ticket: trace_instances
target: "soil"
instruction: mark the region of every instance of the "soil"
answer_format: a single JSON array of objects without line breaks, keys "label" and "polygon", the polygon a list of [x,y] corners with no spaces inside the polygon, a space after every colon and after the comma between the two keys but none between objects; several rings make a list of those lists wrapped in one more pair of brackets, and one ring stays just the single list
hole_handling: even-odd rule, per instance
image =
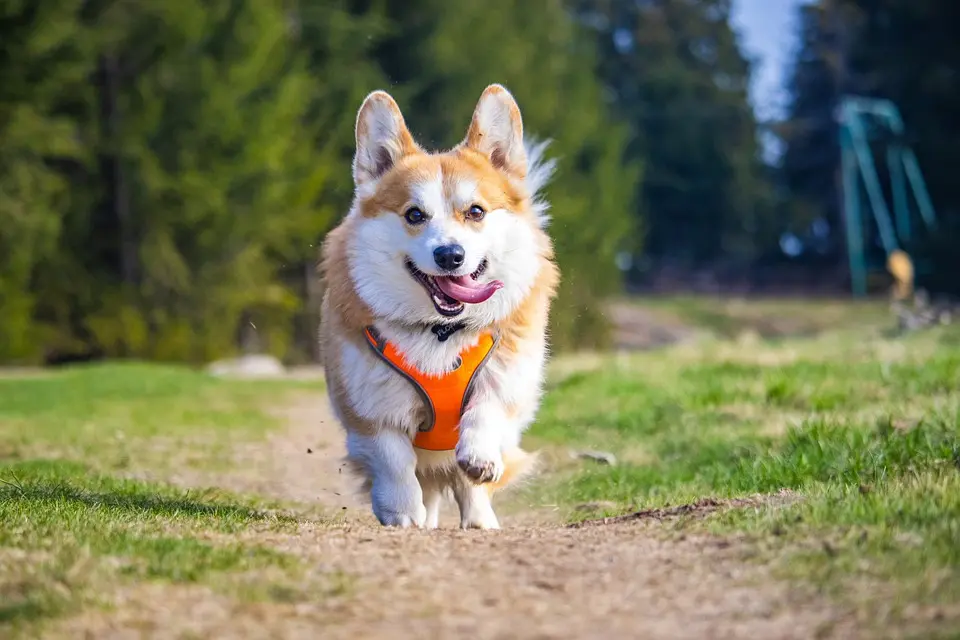
[{"label": "soil", "polygon": [[308,519],[293,533],[250,531],[249,540],[301,557],[307,574],[302,585],[268,598],[242,598],[204,587],[149,584],[103,596],[112,606],[105,610],[89,610],[62,623],[52,635],[95,638],[300,638],[576,638],[781,638],[858,637],[852,616],[807,588],[777,580],[764,566],[748,559],[749,545],[736,539],[666,535],[660,521],[671,516],[728,507],[715,501],[571,526],[544,517],[541,511],[502,516],[503,531],[458,531],[452,504],[438,531],[384,529],[378,526],[342,466],[343,434],[320,394],[285,409],[290,428],[261,444],[238,447],[234,473],[177,476],[176,481],[265,494],[342,516],[333,524],[321,518]]}]

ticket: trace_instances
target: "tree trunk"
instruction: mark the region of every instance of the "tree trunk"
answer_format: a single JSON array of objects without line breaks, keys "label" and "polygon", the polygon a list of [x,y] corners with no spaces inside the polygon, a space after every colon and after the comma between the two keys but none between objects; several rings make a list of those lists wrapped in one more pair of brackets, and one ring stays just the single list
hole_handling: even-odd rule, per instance
[{"label": "tree trunk", "polygon": [[119,272],[123,283],[127,285],[135,285],[138,279],[138,253],[131,212],[129,189],[120,150],[122,115],[119,105],[121,74],[119,62],[115,54],[107,54],[101,60],[102,80],[102,113],[104,129],[109,145],[109,156],[105,159],[109,188],[109,206],[112,217],[116,220],[119,238]]}]

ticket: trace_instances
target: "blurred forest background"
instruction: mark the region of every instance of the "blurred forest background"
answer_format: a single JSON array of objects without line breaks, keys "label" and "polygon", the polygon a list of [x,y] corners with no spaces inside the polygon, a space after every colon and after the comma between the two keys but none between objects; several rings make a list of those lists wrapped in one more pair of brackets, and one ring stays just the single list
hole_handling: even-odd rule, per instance
[{"label": "blurred forest background", "polygon": [[[166,0],[1,0],[0,5],[0,362],[43,362],[69,357],[136,357],[199,362],[229,354],[246,345],[298,362],[313,359],[318,288],[313,274],[318,245],[350,204],[354,117],[361,100],[373,88],[387,88],[397,98],[417,138],[434,147],[452,145],[463,135],[474,104],[486,83],[504,82],[519,99],[529,134],[555,139],[549,153],[559,159],[559,175],[549,190],[564,281],[554,316],[554,342],[561,348],[603,345],[607,335],[602,300],[629,287],[651,290],[703,286],[732,291],[813,290],[843,294],[848,289],[838,181],[837,100],[844,93],[890,98],[899,105],[943,227],[936,241],[955,249],[960,215],[960,76],[960,4],[953,0],[822,0],[800,8],[798,45],[789,78],[790,103],[784,121],[758,122],[747,99],[751,67],[730,24],[730,0]],[[780,149],[773,159],[763,153],[764,145]]]}]

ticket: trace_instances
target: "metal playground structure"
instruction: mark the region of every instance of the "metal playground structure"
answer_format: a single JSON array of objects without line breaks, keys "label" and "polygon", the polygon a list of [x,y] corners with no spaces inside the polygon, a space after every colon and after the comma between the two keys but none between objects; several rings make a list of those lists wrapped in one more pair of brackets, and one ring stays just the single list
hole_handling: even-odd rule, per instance
[{"label": "metal playground structure", "polygon": [[[887,267],[898,280],[902,288],[911,288],[915,266],[905,249],[914,238],[914,209],[918,212],[927,230],[933,232],[937,227],[936,215],[915,155],[904,140],[904,125],[897,106],[887,100],[848,96],[841,101],[839,116],[843,204],[852,291],[854,296],[864,296],[867,290],[868,262],[865,243],[865,230],[872,239],[873,221],[881,245],[887,257]],[[874,158],[874,148],[882,151],[886,158],[888,189],[893,206],[888,206],[887,197]],[[909,278],[910,283],[904,283],[903,278]]]}]

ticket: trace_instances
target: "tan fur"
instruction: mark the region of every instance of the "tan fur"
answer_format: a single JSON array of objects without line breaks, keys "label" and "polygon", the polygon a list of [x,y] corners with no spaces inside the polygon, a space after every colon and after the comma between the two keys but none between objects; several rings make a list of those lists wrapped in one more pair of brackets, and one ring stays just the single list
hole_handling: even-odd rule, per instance
[{"label": "tan fur", "polygon": [[445,196],[451,194],[455,188],[455,180],[460,177],[472,177],[478,185],[474,204],[478,204],[486,210],[503,208],[515,211],[523,211],[523,192],[502,173],[496,170],[475,151],[468,148],[459,148],[447,153],[432,155],[420,152],[405,156],[389,174],[385,175],[373,197],[363,200],[359,203],[362,216],[374,217],[386,211],[403,216],[411,204],[410,185],[443,172]]},{"label": "tan fur", "polygon": [[[522,179],[526,176],[525,166],[519,166],[511,165],[504,149],[493,149],[490,155],[488,163],[496,170],[502,170],[514,177]],[[472,150],[480,150],[484,144],[484,135],[479,120],[479,112],[474,112],[465,140],[464,146]],[[518,106],[511,101],[510,108],[510,121],[517,138],[522,137],[521,122],[521,117]],[[505,94],[506,90],[498,86],[491,86],[484,92],[484,96]]]},{"label": "tan fur", "polygon": [[[322,314],[327,320],[327,331],[321,330],[320,341],[322,355],[329,352],[339,340],[349,340],[363,347],[362,330],[374,320],[370,310],[357,295],[348,272],[344,238],[351,232],[350,220],[346,219],[328,234],[322,247],[321,272],[325,288]],[[501,341],[495,357],[508,362],[518,357],[523,341],[540,337],[546,330],[551,301],[555,297],[560,278],[560,272],[554,260],[552,242],[547,234],[540,232],[542,265],[536,283],[528,296],[509,317],[500,323]],[[339,367],[333,358],[328,375],[332,388],[338,388]],[[404,189],[403,182],[387,181],[391,176],[387,176],[384,191],[398,193]],[[384,210],[393,211],[392,204],[404,200],[409,196],[398,199],[395,195],[383,196]],[[511,200],[512,210],[529,211],[523,200]],[[491,198],[497,197],[499,188],[514,198],[518,197],[516,190],[508,191],[505,185],[493,189]],[[439,158],[423,155],[424,159],[438,162]],[[364,207],[369,200],[362,204],[361,212],[372,210]],[[495,202],[501,207],[500,201],[486,199],[482,202]],[[444,158],[456,162],[460,158]],[[347,405],[345,396],[342,401]]]},{"label": "tan fur", "polygon": [[[479,153],[468,147],[461,146],[446,154],[429,154],[418,149],[413,151],[385,176],[374,196],[358,202],[361,215],[372,217],[385,211],[403,215],[410,201],[409,185],[421,177],[435,175],[442,168],[448,192],[454,188],[450,183],[455,176],[469,175],[475,177],[478,184],[477,203],[486,209],[505,208],[532,217],[529,201],[523,192]],[[373,319],[370,310],[356,294],[347,270],[345,237],[351,232],[350,220],[346,219],[328,234],[322,248],[321,271],[326,287],[324,308],[337,314],[338,324],[348,334],[359,334]],[[560,276],[554,257],[552,242],[546,233],[540,232],[542,264],[536,284],[526,299],[498,328],[504,333],[501,348],[508,359],[516,354],[519,341],[545,332],[551,299],[555,296]]]},{"label": "tan fur", "polygon": [[[400,109],[392,97],[387,93],[383,91],[375,91],[370,94],[365,102],[364,107],[375,101],[379,104],[384,105],[389,108],[400,121],[404,120]],[[421,152],[420,148],[415,141],[406,126],[401,128],[400,137],[400,153],[406,155]],[[362,108],[357,117],[355,132],[358,139],[368,136],[368,126],[366,120],[362,117],[363,113]]]},{"label": "tan fur", "polygon": [[535,452],[528,452],[519,448],[514,448],[503,453],[504,473],[498,481],[485,484],[484,486],[490,495],[494,494],[520,482],[532,475],[539,466],[539,454]]},{"label": "tan fur", "polygon": [[324,284],[324,293],[322,317],[333,321],[326,324],[332,329],[337,328],[338,332],[326,331],[321,327],[321,348],[336,334],[336,339],[346,336],[355,336],[356,341],[360,342],[360,332],[373,321],[373,315],[370,309],[356,294],[353,282],[349,274],[346,252],[347,243],[346,238],[352,231],[351,219],[347,218],[327,235],[321,249],[320,273]]},{"label": "tan fur", "polygon": [[560,272],[553,259],[553,249],[548,237],[543,233],[542,261],[541,270],[533,288],[528,296],[508,318],[500,324],[501,338],[500,348],[504,358],[510,360],[518,355],[523,341],[535,339],[546,331],[550,305],[559,284]]}]

